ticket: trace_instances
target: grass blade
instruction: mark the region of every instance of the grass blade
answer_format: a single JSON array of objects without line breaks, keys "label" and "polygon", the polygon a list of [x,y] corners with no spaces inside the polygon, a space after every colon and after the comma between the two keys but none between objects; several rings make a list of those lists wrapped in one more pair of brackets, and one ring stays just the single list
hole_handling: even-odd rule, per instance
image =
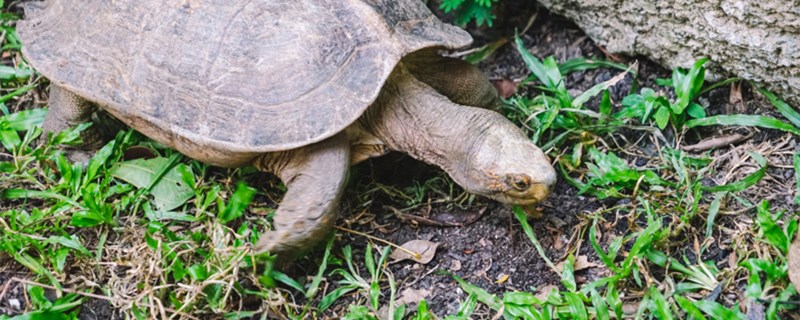
[{"label": "grass blade", "polygon": [[718,82],[715,83],[702,89],[702,90],[698,92],[697,96],[702,96],[702,95],[715,89],[741,80],[741,78],[735,77],[736,78],[731,78]]},{"label": "grass blade", "polygon": [[800,135],[800,129],[792,125],[777,119],[769,117],[754,115],[720,115],[710,117],[690,120],[685,123],[687,128],[691,128],[699,126],[724,125],[754,126],[763,128],[780,130]]},{"label": "grass blade", "polygon": [[762,156],[753,152],[749,152],[750,156],[754,158],[759,165],[761,165],[760,169],[739,181],[723,185],[711,187],[703,187],[702,190],[708,192],[721,192],[719,191],[738,192],[744,190],[751,186],[755,184],[759,181],[766,175],[767,163],[766,159]]},{"label": "grass blade", "polygon": [[544,250],[542,246],[536,237],[532,229],[527,220],[527,217],[521,207],[515,205],[513,209],[515,216],[521,225],[525,233],[534,245],[537,251],[546,263],[554,272],[559,273],[557,269],[550,259],[546,255]]},{"label": "grass blade", "polygon": [[576,108],[580,108],[590,99],[600,93],[615,85],[620,81],[624,79],[627,74],[634,66],[632,66],[625,71],[615,76],[611,79],[593,86],[574,99],[572,102],[572,107]]},{"label": "grass blade", "polygon": [[563,76],[564,75],[577,71],[581,71],[600,68],[612,68],[621,70],[629,72],[635,76],[636,72],[629,69],[627,65],[610,61],[604,60],[600,60],[580,58],[576,58],[566,61],[559,65],[559,70]]},{"label": "grass blade", "polygon": [[324,254],[323,258],[319,267],[319,271],[313,279],[306,293],[306,297],[309,299],[313,299],[316,294],[317,293],[323,277],[334,241],[336,232],[334,231],[329,235]]},{"label": "grass blade", "polygon": [[712,202],[709,207],[709,211],[706,224],[706,230],[705,237],[707,238],[711,237],[712,232],[716,216],[718,214],[721,204],[721,202],[727,194],[726,190],[715,194],[714,200]]},{"label": "grass blade", "polygon": [[[800,152],[796,152],[793,157],[793,163],[795,174],[796,181],[800,181]],[[800,183],[796,183],[797,185],[797,191],[795,199],[795,204],[800,204]]]},{"label": "grass blade", "polygon": [[773,106],[775,106],[781,113],[786,118],[797,127],[800,127],[800,113],[799,113],[786,103],[780,99],[771,92],[762,88],[758,91],[767,98]]},{"label": "grass blade", "polygon": [[46,199],[57,200],[65,202],[77,208],[83,208],[79,203],[63,195],[57,193],[46,191],[42,191],[19,189],[8,189],[2,194],[0,194],[0,198],[11,199],[26,199],[30,198],[39,199]]},{"label": "grass blade", "polygon": [[547,88],[555,88],[558,84],[554,83],[548,75],[547,69],[543,63],[529,52],[526,48],[524,44],[518,34],[515,34],[515,42],[518,51],[531,72],[535,75],[537,79],[543,83]]},{"label": "grass blade", "polygon": [[471,295],[475,295],[477,299],[481,302],[485,304],[494,310],[502,310],[503,306],[503,302],[497,297],[489,293],[483,289],[467,282],[456,275],[448,272],[444,271],[445,273],[450,275],[453,279],[457,281],[463,290],[467,293]]},{"label": "grass blade", "polygon": [[297,281],[285,274],[275,270],[271,270],[271,276],[276,280],[296,290],[305,295],[305,291],[302,285],[300,285]]}]

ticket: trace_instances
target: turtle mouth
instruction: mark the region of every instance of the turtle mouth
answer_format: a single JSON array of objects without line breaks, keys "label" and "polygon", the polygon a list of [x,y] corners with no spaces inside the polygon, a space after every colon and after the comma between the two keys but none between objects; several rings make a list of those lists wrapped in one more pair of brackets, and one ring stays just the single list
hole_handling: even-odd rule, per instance
[{"label": "turtle mouth", "polygon": [[477,192],[496,201],[506,204],[519,205],[530,205],[540,203],[550,194],[551,187],[555,184],[549,181],[538,181],[525,174],[509,174],[504,176],[489,175],[489,182],[484,192]]},{"label": "turtle mouth", "polygon": [[532,183],[523,190],[512,187],[502,191],[493,193],[487,196],[502,203],[516,205],[531,205],[539,203],[546,199],[550,192],[550,185],[541,183]]}]

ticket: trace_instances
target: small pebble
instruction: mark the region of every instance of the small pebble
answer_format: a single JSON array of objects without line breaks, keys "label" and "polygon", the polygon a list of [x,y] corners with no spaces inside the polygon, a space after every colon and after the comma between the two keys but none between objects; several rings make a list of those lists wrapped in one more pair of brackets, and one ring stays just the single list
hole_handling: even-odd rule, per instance
[{"label": "small pebble", "polygon": [[8,300],[9,306],[16,310],[21,310],[21,304],[19,300],[17,299],[10,299]]}]

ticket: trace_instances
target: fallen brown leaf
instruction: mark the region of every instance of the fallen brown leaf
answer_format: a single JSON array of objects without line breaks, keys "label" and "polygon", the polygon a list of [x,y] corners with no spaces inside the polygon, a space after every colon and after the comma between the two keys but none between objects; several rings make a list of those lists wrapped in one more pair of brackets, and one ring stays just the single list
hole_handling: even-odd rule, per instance
[{"label": "fallen brown leaf", "polygon": [[558,289],[558,287],[554,285],[548,285],[541,288],[539,293],[536,294],[535,297],[540,300],[546,300],[550,292]]},{"label": "fallen brown leaf", "polygon": [[741,82],[736,82],[731,84],[730,91],[729,99],[729,103],[726,107],[726,113],[731,114],[744,113],[746,110],[742,93],[741,86]]},{"label": "fallen brown leaf", "polygon": [[497,90],[498,93],[502,98],[507,99],[514,95],[517,89],[517,85],[514,81],[504,77],[505,78],[491,81]]},{"label": "fallen brown leaf", "polygon": [[423,240],[412,240],[401,245],[402,248],[415,253],[420,256],[415,256],[403,250],[397,248],[389,255],[395,261],[409,260],[409,259],[422,264],[428,264],[433,258],[439,245],[439,243]]},{"label": "fallen brown leaf", "polygon": [[791,283],[794,285],[796,291],[800,292],[800,236],[796,235],[794,240],[790,246],[788,254],[788,272]]},{"label": "fallen brown leaf", "polygon": [[423,289],[417,289],[407,288],[401,292],[397,300],[396,301],[396,305],[408,304],[417,303],[422,300],[426,298],[430,295],[430,291],[426,289],[422,288]]},{"label": "fallen brown leaf", "polygon": [[500,284],[504,283],[505,282],[509,279],[510,276],[507,274],[501,274],[495,282],[495,283]]},{"label": "fallen brown leaf", "polygon": [[462,268],[461,262],[458,260],[451,260],[451,264],[449,270],[453,272],[460,271]]},{"label": "fallen brown leaf", "polygon": [[[588,261],[588,257],[585,255],[579,255],[575,260],[573,267],[575,271],[579,271],[585,269],[596,267],[598,266],[598,264]],[[566,260],[556,264],[556,268],[559,273],[563,271]]]},{"label": "fallen brown leaf", "polygon": [[703,151],[715,148],[720,148],[727,147],[734,144],[742,141],[750,137],[740,134],[736,133],[734,134],[721,136],[717,136],[705,139],[695,144],[682,147],[683,150],[688,151]]},{"label": "fallen brown leaf", "polygon": [[157,155],[150,149],[145,147],[139,146],[133,146],[123,151],[123,160],[148,159],[155,158]]},{"label": "fallen brown leaf", "polygon": [[624,314],[635,314],[638,310],[640,306],[640,302],[627,302],[629,303],[624,303],[622,307],[622,310]]}]

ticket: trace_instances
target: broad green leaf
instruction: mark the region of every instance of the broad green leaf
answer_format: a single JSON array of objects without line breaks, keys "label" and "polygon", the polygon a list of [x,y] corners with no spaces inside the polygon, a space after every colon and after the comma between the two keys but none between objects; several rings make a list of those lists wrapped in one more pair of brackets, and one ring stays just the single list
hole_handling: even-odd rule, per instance
[{"label": "broad green leaf", "polygon": [[272,278],[296,290],[305,296],[305,291],[302,285],[294,279],[283,273],[275,270],[270,271]]},{"label": "broad green leaf", "polygon": [[728,193],[725,191],[715,193],[714,198],[712,202],[709,207],[707,220],[706,223],[706,230],[705,234],[706,238],[711,237],[714,224],[715,220],[720,208],[722,201]]},{"label": "broad green leaf", "polygon": [[580,296],[574,293],[570,292],[564,292],[564,301],[566,304],[565,312],[569,319],[582,320],[588,320],[588,314],[585,306]]},{"label": "broad green leaf", "polygon": [[612,109],[612,104],[609,91],[605,89],[602,99],[600,103],[599,108],[600,113],[610,117]]},{"label": "broad green leaf", "polygon": [[[189,167],[184,164],[178,164],[168,169],[158,181],[155,185],[150,186],[154,180],[158,178],[158,174],[169,166],[170,160],[167,158],[159,157],[151,159],[139,159],[117,163],[108,171],[115,177],[131,184],[141,189],[150,187],[150,193],[153,197],[157,209],[163,211],[168,211],[178,207],[183,204],[194,196],[193,186],[189,186],[182,178],[180,171],[183,170],[192,171]],[[179,167],[185,167],[180,170]]]},{"label": "broad green leaf", "polygon": [[561,274],[561,281],[567,290],[574,293],[577,289],[577,285],[575,281],[574,274],[574,256],[570,254],[570,255],[564,262],[563,266],[563,270]]},{"label": "broad green leaf", "polygon": [[650,297],[653,302],[653,309],[655,309],[655,314],[658,315],[658,319],[663,320],[669,320],[674,319],[672,316],[672,312],[667,302],[665,297],[660,293],[656,287],[651,287],[650,293]]},{"label": "broad green leaf", "polygon": [[525,46],[518,34],[515,34],[515,42],[518,51],[522,57],[523,60],[535,77],[549,89],[556,89],[562,81],[561,74],[556,65],[555,75],[548,66],[530,53]]},{"label": "broad green leaf", "polygon": [[248,186],[244,183],[240,182],[237,187],[229,202],[219,216],[219,219],[225,224],[240,217],[251,201],[256,192],[256,190]]},{"label": "broad green leaf", "polygon": [[733,309],[726,308],[720,304],[712,301],[704,300],[698,300],[693,305],[714,319],[746,319],[745,315],[737,310],[739,306],[735,306]]},{"label": "broad green leaf", "polygon": [[487,292],[483,289],[469,283],[465,281],[456,275],[451,273],[448,273],[451,277],[457,281],[462,289],[469,294],[474,294],[480,302],[484,303],[492,309],[496,311],[503,309],[503,302],[497,297]]},{"label": "broad green leaf", "polygon": [[706,320],[706,317],[702,313],[698,307],[691,301],[681,296],[675,295],[673,297],[681,308],[685,312],[690,316],[696,320]]},{"label": "broad green leaf", "polygon": [[192,222],[197,221],[197,217],[185,213],[169,211],[157,210],[153,210],[149,202],[145,202],[142,206],[145,216],[151,221],[169,221],[167,220],[177,221]]},{"label": "broad green leaf", "polygon": [[610,315],[608,305],[602,296],[593,288],[591,288],[590,293],[591,300],[595,311],[596,319],[599,320],[606,320],[610,319]]},{"label": "broad green leaf", "polygon": [[186,270],[193,281],[198,281],[196,282],[202,281],[207,279],[209,275],[208,269],[206,266],[199,264],[194,264]]},{"label": "broad green leaf", "polygon": [[324,311],[340,298],[346,294],[352,291],[357,289],[358,287],[354,285],[346,286],[337,288],[329,293],[320,300],[318,307],[320,312]]},{"label": "broad green leaf", "polygon": [[627,73],[628,72],[624,72],[617,75],[611,79],[595,85],[585,91],[577,97],[572,101],[572,108],[582,108],[584,103],[585,103],[590,99],[600,93],[605,91],[609,88],[615,85],[620,81],[624,79]]},{"label": "broad green leaf", "polygon": [[704,108],[700,105],[696,103],[690,103],[686,111],[693,118],[702,118],[706,117],[706,113]]},{"label": "broad green leaf", "polygon": [[37,109],[33,109],[21,111],[0,117],[0,129],[8,129],[17,131],[30,130],[34,129],[36,127],[42,127],[47,110],[46,108],[39,108]]},{"label": "broad green leaf", "polygon": [[54,243],[76,250],[80,253],[85,255],[89,255],[90,253],[81,243],[81,242],[77,240],[77,236],[73,235],[69,238],[64,236],[50,236],[47,241],[49,243]]},{"label": "broad green leaf", "polygon": [[770,211],[770,205],[767,200],[763,200],[757,207],[757,222],[763,234],[764,239],[778,249],[784,254],[787,254],[790,243],[790,240],[773,218],[772,214]]},{"label": "broad green leaf", "polygon": [[12,81],[28,79],[33,74],[33,70],[29,68],[16,68],[5,65],[0,65],[0,81]]},{"label": "broad green leaf", "polygon": [[[415,320],[430,320],[436,318],[430,312],[428,308],[426,300],[425,301],[424,299],[419,302],[416,315]],[[473,296],[475,295],[470,295]]]},{"label": "broad green leaf", "polygon": [[659,107],[655,113],[654,118],[658,127],[663,130],[664,129],[665,129],[669,121],[670,116],[670,112],[668,108],[664,107]]}]

